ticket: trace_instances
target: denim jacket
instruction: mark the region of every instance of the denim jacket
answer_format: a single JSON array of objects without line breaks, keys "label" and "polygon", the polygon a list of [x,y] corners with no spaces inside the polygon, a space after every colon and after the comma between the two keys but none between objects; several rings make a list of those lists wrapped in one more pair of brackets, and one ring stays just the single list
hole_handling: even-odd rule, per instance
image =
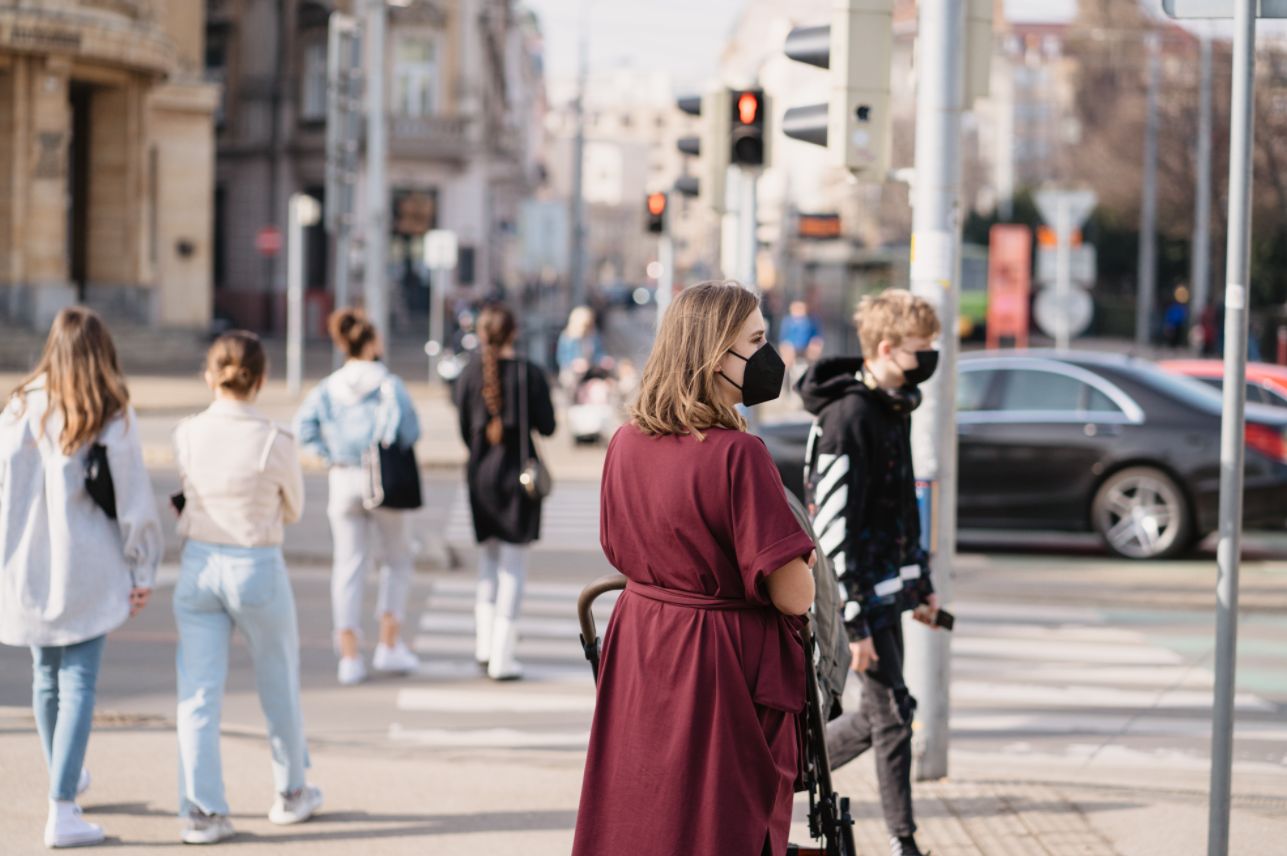
[{"label": "denim jacket", "polygon": [[387,444],[395,442],[402,447],[410,446],[420,438],[420,427],[414,406],[403,382],[382,363],[373,361],[351,360],[311,390],[295,419],[295,433],[301,448],[320,457],[331,466],[360,466],[363,454],[378,440]]}]

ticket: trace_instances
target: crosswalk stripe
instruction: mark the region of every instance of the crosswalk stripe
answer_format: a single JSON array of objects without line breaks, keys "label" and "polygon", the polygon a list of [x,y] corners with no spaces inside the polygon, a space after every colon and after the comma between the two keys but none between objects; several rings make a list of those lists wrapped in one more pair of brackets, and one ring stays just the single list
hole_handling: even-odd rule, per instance
[{"label": "crosswalk stripe", "polygon": [[[987,702],[990,706],[1021,705],[1026,709],[1053,707],[1064,709],[1086,709],[1109,708],[1136,709],[1154,713],[1180,710],[1209,711],[1212,703],[1212,693],[1194,690],[1136,690],[1099,686],[1067,686],[1043,684],[1014,684],[973,681],[952,681],[951,698],[960,701]],[[1276,707],[1250,694],[1238,693],[1235,699],[1235,707],[1240,711],[1273,712]]]},{"label": "crosswalk stripe", "polygon": [[[541,538],[536,545],[551,548],[592,552],[600,552],[599,527],[600,504],[598,487],[589,483],[558,486],[543,505]],[[475,538],[467,491],[463,485],[457,488],[446,516],[445,536],[448,543],[464,546],[474,546]]]},{"label": "crosswalk stripe", "polygon": [[[544,639],[577,640],[580,633],[579,625],[575,619],[542,618],[529,615],[521,615],[518,621],[519,637],[524,640],[537,638]],[[419,629],[426,633],[442,635],[447,634],[472,635],[474,631],[474,615],[470,614],[451,612],[436,611],[423,613],[419,620]]]},{"label": "crosswalk stripe", "polygon": [[[451,656],[472,658],[474,651],[474,640],[472,629],[469,635],[451,634],[417,633],[412,640],[411,649],[419,655],[428,658]],[[554,660],[584,660],[579,643],[572,639],[560,640],[520,637],[515,653],[521,662],[531,659]],[[583,666],[589,675],[589,664]]]},{"label": "crosswalk stripe", "polygon": [[536,692],[529,689],[521,694],[498,689],[479,690],[448,688],[404,688],[399,691],[396,703],[398,709],[404,711],[422,711],[440,713],[593,713],[594,693],[563,694]]},{"label": "crosswalk stripe", "polygon": [[389,729],[389,738],[394,741],[408,743],[426,747],[452,748],[583,748],[588,742],[589,732],[587,728],[574,731],[527,731],[510,728],[470,729],[420,729],[406,728],[395,722]]}]

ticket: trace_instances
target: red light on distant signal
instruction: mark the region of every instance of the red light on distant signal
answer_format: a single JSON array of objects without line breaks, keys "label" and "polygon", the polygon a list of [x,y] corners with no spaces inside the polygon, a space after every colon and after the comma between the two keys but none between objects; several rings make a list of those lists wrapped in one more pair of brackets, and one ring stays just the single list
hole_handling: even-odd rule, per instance
[{"label": "red light on distant signal", "polygon": [[650,214],[654,216],[659,216],[664,213],[666,206],[666,197],[664,193],[653,193],[648,195],[647,200],[647,207]]},{"label": "red light on distant signal", "polygon": [[755,123],[759,110],[759,99],[755,93],[749,92],[744,92],[739,96],[737,104],[738,116],[740,123],[748,126]]}]

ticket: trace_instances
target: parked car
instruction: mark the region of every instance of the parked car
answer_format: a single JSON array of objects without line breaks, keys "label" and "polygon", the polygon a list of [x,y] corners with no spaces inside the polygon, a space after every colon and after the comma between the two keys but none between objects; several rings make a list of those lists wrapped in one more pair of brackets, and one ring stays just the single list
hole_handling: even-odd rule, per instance
[{"label": "parked car", "polygon": [[[963,529],[1074,531],[1096,531],[1114,554],[1141,559],[1174,556],[1218,527],[1220,395],[1198,381],[1164,372],[1149,362],[1131,357],[1086,353],[987,351],[962,354],[958,364],[958,522]],[[1247,408],[1244,522],[1249,527],[1282,528],[1287,519],[1287,412],[1253,403]],[[804,450],[811,421],[803,415],[758,427],[790,491],[802,494]]]},{"label": "parked car", "polygon": [[[1246,399],[1248,403],[1259,403],[1277,407],[1287,408],[1287,366],[1253,362],[1248,364],[1246,370]],[[1224,364],[1222,360],[1206,359],[1166,360],[1157,364],[1164,370],[1196,379],[1218,390],[1223,389]]]}]

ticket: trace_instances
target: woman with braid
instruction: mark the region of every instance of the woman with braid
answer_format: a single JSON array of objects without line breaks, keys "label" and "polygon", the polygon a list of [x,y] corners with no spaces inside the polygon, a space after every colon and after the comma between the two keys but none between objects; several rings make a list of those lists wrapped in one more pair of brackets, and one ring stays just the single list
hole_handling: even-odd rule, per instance
[{"label": "woman with braid", "polygon": [[[514,656],[516,629],[526,575],[527,545],[540,538],[541,500],[530,497],[518,481],[526,462],[521,459],[524,444],[533,458],[536,454],[530,434],[534,430],[547,437],[555,431],[555,417],[547,381],[541,369],[516,356],[517,323],[510,309],[496,303],[483,309],[476,323],[482,345],[481,360],[472,361],[458,380],[455,393],[462,438],[469,450],[466,474],[475,534],[480,547],[479,578],[476,601],[476,659],[494,681],[520,678],[522,669]],[[526,392],[526,402],[520,405],[520,394]]]}]

